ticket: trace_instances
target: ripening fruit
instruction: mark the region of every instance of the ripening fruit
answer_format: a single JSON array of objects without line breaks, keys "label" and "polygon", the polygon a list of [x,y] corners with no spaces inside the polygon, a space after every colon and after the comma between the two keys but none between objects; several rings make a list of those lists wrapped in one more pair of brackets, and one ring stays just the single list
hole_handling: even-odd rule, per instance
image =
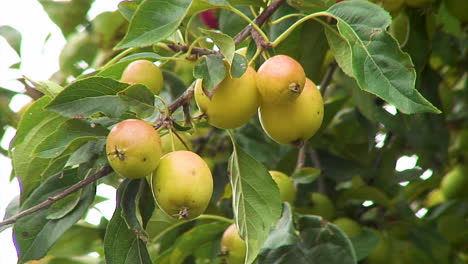
[{"label": "ripening fruit", "polygon": [[163,75],[161,71],[158,66],[154,65],[151,61],[145,60],[138,60],[129,64],[126,68],[122,74],[121,81],[132,84],[142,84],[149,88],[155,95],[159,94],[163,87],[164,83]]},{"label": "ripening fruit", "polygon": [[325,219],[330,221],[334,218],[335,214],[335,208],[331,200],[326,196],[320,193],[315,192],[310,194],[311,203],[310,207],[295,208],[300,214],[315,215],[321,216]]},{"label": "ripening fruit", "polygon": [[107,137],[106,148],[107,157],[112,168],[118,173],[124,177],[129,178],[141,178],[150,174],[157,167],[162,154],[160,137],[157,131],[150,125],[144,121],[135,119],[129,119],[121,122],[114,126]]},{"label": "ripening fruit", "polygon": [[213,181],[211,172],[205,161],[195,153],[190,151],[175,151],[167,154],[162,157],[159,165],[153,173],[152,184],[155,199],[160,208],[168,215],[181,219],[190,219],[200,216],[206,209],[212,196],[213,188]]},{"label": "ripening fruit", "polygon": [[468,1],[464,0],[446,0],[445,3],[447,9],[452,15],[458,19],[463,22],[468,22]]},{"label": "ripening fruit", "polygon": [[227,228],[222,237],[221,242],[221,248],[222,252],[226,255],[227,264],[240,264],[244,263],[245,258],[246,254],[246,245],[239,235],[235,224],[232,224]]},{"label": "ripening fruit", "polygon": [[300,96],[294,101],[282,105],[272,104],[262,104],[259,109],[259,117],[264,131],[275,141],[281,144],[295,144],[310,139],[317,131],[320,127],[323,119],[324,109],[322,97],[319,91],[313,82],[307,79],[304,89]]},{"label": "ripening fruit", "polygon": [[277,55],[266,60],[259,68],[256,76],[257,82],[257,86],[261,96],[262,103],[269,104],[283,104],[291,102],[298,98],[304,88],[306,76],[303,68],[297,61],[290,57],[285,55]]},{"label": "ripening fruit", "polygon": [[213,92],[211,100],[203,90],[201,79],[197,80],[194,93],[195,99],[200,109],[207,117],[209,123],[216,127],[224,129],[230,129],[240,127],[249,121],[255,114],[260,103],[260,100],[255,79],[256,72],[252,67],[248,67],[245,73],[239,78],[226,77]]},{"label": "ripening fruit", "polygon": [[449,199],[462,198],[468,198],[468,191],[467,193],[468,186],[468,168],[461,166],[457,166],[446,174],[443,179],[441,183],[441,190],[445,198]]},{"label": "ripening fruit", "polygon": [[332,222],[336,225],[349,237],[352,238],[358,236],[361,232],[361,226],[355,221],[351,219],[346,217],[341,217],[343,218],[338,218]]},{"label": "ripening fruit", "polygon": [[[191,135],[189,133],[185,132],[177,132],[177,133],[179,137],[172,132],[173,133],[168,133],[162,136],[161,135],[162,153],[166,154],[173,151],[184,150],[190,150],[192,149],[192,145],[190,139]],[[182,138],[183,142],[180,140]],[[185,142],[186,146],[184,144]]]},{"label": "ripening fruit", "polygon": [[441,203],[445,201],[445,197],[441,190],[439,189],[433,189],[427,196],[425,202],[425,206],[428,208],[432,207]]},{"label": "ripening fruit", "polygon": [[281,172],[277,171],[269,171],[274,181],[275,181],[278,186],[280,193],[281,200],[285,202],[290,202],[288,203],[293,204],[295,200],[296,196],[296,191],[293,180],[285,174]]}]

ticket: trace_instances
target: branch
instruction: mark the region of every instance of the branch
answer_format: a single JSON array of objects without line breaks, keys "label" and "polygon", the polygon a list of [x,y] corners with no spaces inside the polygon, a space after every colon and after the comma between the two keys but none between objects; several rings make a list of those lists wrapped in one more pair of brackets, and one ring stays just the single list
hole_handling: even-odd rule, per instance
[{"label": "branch", "polygon": [[82,180],[68,188],[62,192],[54,196],[49,197],[48,199],[30,208],[25,210],[14,216],[13,216],[2,222],[0,222],[0,227],[16,223],[19,219],[34,213],[45,208],[62,199],[69,195],[90,184],[107,175],[113,171],[111,167],[105,165],[101,170],[90,176]]},{"label": "branch", "polygon": [[322,81],[319,86],[322,96],[324,96],[327,89],[332,79],[334,73],[337,68],[338,65],[337,65],[336,61],[333,61],[328,67],[328,68]]},{"label": "branch", "polygon": [[326,194],[325,179],[323,175],[323,174],[321,163],[318,154],[315,149],[311,148],[310,147],[309,153],[310,151],[311,160],[314,167],[320,170],[320,174],[318,178],[318,189],[319,193]]},{"label": "branch", "polygon": [[305,141],[300,147],[299,149],[297,161],[295,170],[297,171],[298,170],[304,167],[305,162],[306,152],[307,141]]},{"label": "branch", "polygon": [[[212,54],[219,55],[221,54],[217,51],[212,50],[198,47],[193,47],[191,50],[191,54],[195,54],[199,56],[204,55],[208,55]],[[190,46],[188,45],[181,45],[171,44],[167,44],[168,47],[172,50],[176,52],[186,52],[189,50]]]},{"label": "branch", "polygon": [[[268,19],[285,1],[286,0],[280,0],[278,1],[272,2],[267,8],[263,10],[263,11],[258,17],[254,19],[254,21],[257,25],[262,26]],[[236,45],[240,43],[244,40],[251,34],[252,27],[253,26],[249,25],[246,27],[234,37],[234,41]]]}]

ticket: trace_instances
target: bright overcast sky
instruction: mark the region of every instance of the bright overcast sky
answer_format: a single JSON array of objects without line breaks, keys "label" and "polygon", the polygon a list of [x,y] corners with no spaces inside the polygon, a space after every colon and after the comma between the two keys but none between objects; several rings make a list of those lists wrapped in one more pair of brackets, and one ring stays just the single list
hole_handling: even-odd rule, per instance
[{"label": "bright overcast sky", "polygon": [[[22,62],[20,70],[9,70],[9,66],[19,61],[19,58],[3,37],[0,37],[0,87],[20,91],[24,88],[14,80],[24,75],[34,80],[45,80],[58,70],[58,56],[65,42],[59,28],[52,23],[37,0],[17,0],[13,1],[3,1],[0,10],[0,26],[9,25],[20,31],[22,35]],[[19,194],[19,189],[16,181],[8,182],[11,170],[11,161],[0,154],[0,220],[4,215],[5,209],[11,199]],[[12,264],[17,263],[16,252],[12,242],[10,229],[0,233],[0,247],[1,251],[0,264]],[[104,11],[112,11],[117,9],[118,0],[96,0],[87,16],[91,18]],[[15,112],[30,100],[25,96],[17,96],[10,106]],[[15,133],[14,129],[9,129],[7,137],[0,143],[3,147],[7,147],[11,138]],[[110,188],[101,185],[97,192],[102,195],[115,191]],[[89,214],[99,221],[100,215],[96,209]],[[113,210],[111,205],[110,211],[101,209],[107,217]],[[105,204],[108,208],[113,202]],[[47,41],[44,40],[51,34]]]}]

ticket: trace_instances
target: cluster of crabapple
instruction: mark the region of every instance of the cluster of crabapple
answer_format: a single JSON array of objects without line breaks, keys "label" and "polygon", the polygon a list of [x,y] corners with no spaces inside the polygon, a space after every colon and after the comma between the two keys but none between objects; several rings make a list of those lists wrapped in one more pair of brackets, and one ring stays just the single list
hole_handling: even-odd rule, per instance
[{"label": "cluster of crabapple", "polygon": [[[243,126],[258,112],[261,125],[264,131],[270,138],[279,143],[299,146],[313,136],[321,126],[324,112],[323,102],[320,92],[314,83],[306,77],[303,67],[293,58],[283,55],[277,55],[266,60],[256,71],[249,65],[241,77],[235,78],[230,74],[208,95],[201,78],[195,81],[194,98],[200,110],[210,125],[223,129],[231,129]],[[191,147],[186,144],[182,145],[181,139],[188,138],[184,131],[178,135],[179,140],[172,140],[171,132],[161,137],[152,125],[142,120],[129,119],[116,124],[110,132],[107,139],[106,150],[109,163],[116,172],[126,178],[146,178],[150,184],[157,204],[166,214],[181,219],[191,219],[199,216],[206,210],[213,191],[213,180],[209,166],[200,156],[190,150]],[[132,84],[144,84],[157,96],[163,87],[162,71],[150,61],[139,60],[129,64],[122,74],[121,81]],[[224,233],[221,247],[228,263],[242,263],[246,252],[245,242],[241,239],[235,225],[231,225]],[[293,203],[297,192],[292,179],[283,173],[276,171],[269,171],[272,177],[279,187],[281,200]]]}]

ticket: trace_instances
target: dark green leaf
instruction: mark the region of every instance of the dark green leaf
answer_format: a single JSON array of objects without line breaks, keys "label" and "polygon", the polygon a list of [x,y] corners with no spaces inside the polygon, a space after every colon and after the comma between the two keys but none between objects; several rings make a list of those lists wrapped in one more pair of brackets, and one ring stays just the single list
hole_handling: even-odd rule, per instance
[{"label": "dark green leaf", "polygon": [[43,140],[35,149],[33,154],[34,154],[41,158],[55,158],[65,152],[73,152],[76,150],[88,141],[102,139],[108,134],[108,130],[100,125],[77,119],[73,119],[67,121],[60,126],[50,135]]},{"label": "dark green leaf", "polygon": [[113,117],[118,117],[126,110],[126,106],[116,94],[128,87],[128,84],[121,83],[109,78],[95,77],[91,77],[74,82],[66,87],[62,92],[47,105],[47,109],[68,117],[88,117],[96,113],[103,113],[108,116]]},{"label": "dark green leaf", "polygon": [[226,68],[224,62],[222,58],[216,55],[208,55],[202,57],[201,62],[197,63],[194,69],[194,77],[198,79],[203,79],[203,87],[210,91],[216,87],[226,76]]},{"label": "dark green leaf", "polygon": [[366,228],[363,228],[361,232],[358,236],[351,238],[351,241],[353,245],[353,247],[356,253],[356,257],[358,261],[362,260],[362,259],[366,258],[379,242],[379,236],[374,233],[376,232],[373,232]]},{"label": "dark green leaf", "polygon": [[137,53],[129,55],[119,60],[119,62],[121,62],[131,60],[131,61],[139,59],[154,60],[158,60],[162,58],[162,56],[161,56],[156,53],[152,52],[140,52],[142,53]]},{"label": "dark green leaf", "polygon": [[278,187],[265,167],[238,147],[231,133],[231,137],[233,144],[233,153],[229,160],[228,173],[233,191],[233,207],[236,223],[241,237],[246,241],[247,247],[246,259],[245,263],[249,264],[253,262],[269,233],[271,228],[275,225],[281,213],[281,204]]},{"label": "dark green leaf", "polygon": [[312,13],[326,10],[327,9],[337,1],[334,0],[288,0],[287,2],[293,7],[305,13]]},{"label": "dark green leaf", "polygon": [[[18,220],[14,226],[13,230],[16,243],[15,243],[19,256],[19,262],[23,263],[29,260],[39,259],[43,257],[54,243],[67,230],[84,215],[95,196],[95,187],[92,183],[84,188],[79,202],[77,206],[63,218],[51,220],[46,218],[50,209],[46,209],[38,211],[33,214],[24,217]],[[48,198],[61,192],[72,185],[77,183],[81,179],[78,175],[78,169],[71,169],[55,175],[47,180],[28,197],[21,207],[21,212],[35,205],[48,199]]]},{"label": "dark green leaf", "polygon": [[133,16],[127,33],[120,43],[115,47],[120,49],[124,48],[149,46],[162,40],[170,36],[178,27],[187,13],[192,1],[186,0],[168,1],[170,0],[144,0],[138,7]]},{"label": "dark green leaf", "polygon": [[77,76],[81,74],[87,68],[92,65],[99,49],[97,41],[91,33],[85,30],[72,35],[69,39],[65,46],[61,51],[59,56],[59,60],[60,70],[63,74]]},{"label": "dark green leaf", "polygon": [[300,242],[300,238],[296,233],[291,207],[288,203],[283,203],[282,215],[275,227],[270,233],[262,247],[262,251],[261,255],[266,251],[275,249],[286,246],[293,245]]},{"label": "dark green leaf", "polygon": [[[345,1],[332,6],[328,11],[338,22],[337,26],[341,37],[336,36],[328,29],[327,36],[335,56],[340,57],[337,61],[346,73],[354,77],[357,81],[361,89],[374,94],[394,105],[402,112],[407,114],[422,112],[440,113],[441,112],[422,96],[415,88],[416,71],[409,55],[401,51],[397,42],[386,30],[391,20],[389,15],[381,8],[374,4],[364,1]],[[369,13],[374,14],[369,17]]]},{"label": "dark green leaf", "polygon": [[83,145],[71,155],[67,162],[66,166],[72,166],[87,162],[94,158],[98,155],[103,152],[106,141],[105,139],[101,139],[103,140],[91,141],[88,142]]},{"label": "dark green leaf", "polygon": [[50,220],[63,218],[65,216],[73,210],[78,204],[81,198],[82,190],[80,190],[56,202],[50,206],[48,214],[46,218]]},{"label": "dark green leaf", "polygon": [[318,263],[337,264],[356,264],[357,260],[351,243],[344,233],[337,227],[322,220],[322,218],[317,216],[303,216],[299,218],[298,224],[300,235],[300,242],[293,245],[279,247],[273,250],[266,251],[260,256],[259,263],[264,264],[270,263],[279,264],[293,263],[302,264]]},{"label": "dark green leaf", "polygon": [[233,61],[231,65],[230,72],[231,77],[236,78],[240,78],[245,72],[248,66],[248,62],[246,58],[245,57],[241,55],[236,53],[234,56]]},{"label": "dark green leaf", "polygon": [[15,50],[19,57],[21,57],[21,45],[22,37],[20,32],[14,28],[10,26],[6,25],[2,26],[0,26],[0,36],[3,36],[7,41],[11,47]]},{"label": "dark green leaf", "polygon": [[145,244],[134,230],[129,229],[122,215],[122,205],[124,193],[130,181],[128,180],[121,183],[117,192],[117,207],[107,227],[104,242],[104,250],[107,263],[118,264],[152,264],[147,248]]},{"label": "dark green leaf", "polygon": [[132,85],[118,93],[118,95],[124,103],[128,105],[129,111],[134,112],[138,118],[146,118],[150,116],[154,113],[155,109],[154,104],[154,94],[146,86],[139,84],[135,84],[137,85]]},{"label": "dark green leaf", "polygon": [[[138,200],[141,193],[141,188],[142,184],[147,179],[142,179],[138,180],[133,180],[127,181],[122,189],[122,199],[120,204],[121,208],[121,216],[127,224],[128,228],[137,234],[139,239],[144,241],[148,241],[148,237],[141,221],[141,217],[138,208],[139,201]],[[151,215],[146,219],[147,221]],[[154,210],[154,204],[153,207]]]},{"label": "dark green leaf", "polygon": [[51,175],[45,172],[49,166],[53,164],[55,160],[41,158],[34,156],[33,152],[37,145],[54,132],[56,128],[68,120],[68,119],[52,112],[44,110],[43,107],[51,101],[50,97],[44,96],[32,105],[28,109],[21,120],[18,127],[17,135],[12,145],[11,149],[14,173],[21,181],[22,185],[22,191],[21,196],[22,202],[30,194],[32,190],[38,186],[41,181]]},{"label": "dark green leaf", "polygon": [[99,229],[94,226],[89,225],[85,224],[78,224],[73,226],[63,234],[57,242],[53,245],[48,254],[57,257],[62,257],[79,256],[86,255],[94,251],[94,248],[101,245],[102,241]]},{"label": "dark green leaf", "polygon": [[155,263],[180,264],[184,263],[183,261],[197,249],[202,246],[208,244],[213,244],[216,239],[221,236],[223,231],[230,225],[225,222],[213,222],[215,223],[201,224],[196,226],[187,232],[178,237],[173,246],[161,254],[155,261]]},{"label": "dark green leaf", "polygon": [[[18,195],[19,196],[15,196],[9,203],[6,209],[5,210],[5,214],[3,218],[3,220],[5,220],[19,213],[20,211],[20,196]],[[0,227],[0,233],[8,228],[12,226],[11,224],[9,225],[5,225]]]},{"label": "dark green leaf", "polygon": [[341,197],[344,201],[348,201],[353,199],[356,200],[361,201],[365,201],[369,200],[374,202],[375,203],[388,207],[391,205],[391,201],[387,195],[382,191],[372,186],[361,186],[361,187],[350,189],[344,191]]}]

